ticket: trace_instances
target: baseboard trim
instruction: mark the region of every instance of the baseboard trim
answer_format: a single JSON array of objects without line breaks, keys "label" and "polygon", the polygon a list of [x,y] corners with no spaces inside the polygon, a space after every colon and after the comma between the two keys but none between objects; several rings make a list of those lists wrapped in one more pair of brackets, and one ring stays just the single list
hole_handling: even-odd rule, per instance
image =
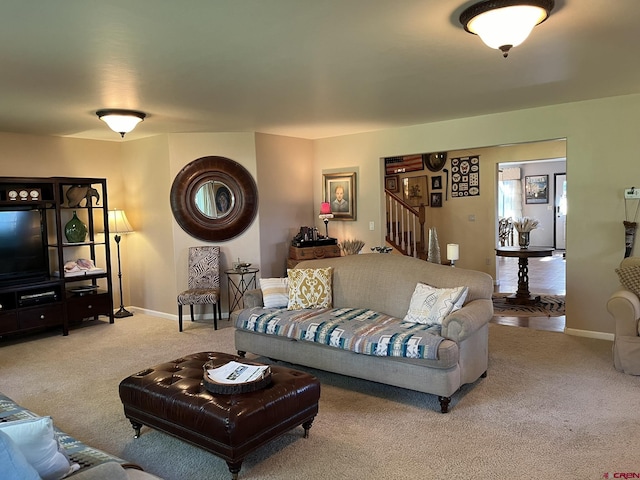
[{"label": "baseboard trim", "polygon": [[575,336],[583,337],[592,338],[610,341],[614,342],[615,335],[611,333],[591,331],[582,330],[569,328],[565,328],[564,333]]},{"label": "baseboard trim", "polygon": [[[125,307],[130,311],[149,315],[171,320],[178,321],[178,314],[171,314],[143,308],[139,307]],[[213,313],[209,313],[204,315],[200,314],[196,314],[195,317],[196,320],[213,320]],[[189,315],[188,306],[186,313],[183,313],[183,321],[190,319]],[[221,311],[221,319],[228,319],[229,317],[227,312]]]}]

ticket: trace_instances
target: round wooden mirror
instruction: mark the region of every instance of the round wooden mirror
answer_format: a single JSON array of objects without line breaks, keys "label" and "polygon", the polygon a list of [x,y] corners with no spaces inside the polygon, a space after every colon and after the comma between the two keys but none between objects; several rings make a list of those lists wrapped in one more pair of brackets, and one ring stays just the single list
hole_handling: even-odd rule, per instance
[{"label": "round wooden mirror", "polygon": [[207,156],[195,160],[185,166],[176,176],[172,185],[170,196],[171,207],[175,219],[183,230],[196,238],[207,241],[219,241],[230,240],[245,231],[252,223],[257,213],[258,201],[257,186],[252,176],[242,165],[228,158],[217,156]]}]

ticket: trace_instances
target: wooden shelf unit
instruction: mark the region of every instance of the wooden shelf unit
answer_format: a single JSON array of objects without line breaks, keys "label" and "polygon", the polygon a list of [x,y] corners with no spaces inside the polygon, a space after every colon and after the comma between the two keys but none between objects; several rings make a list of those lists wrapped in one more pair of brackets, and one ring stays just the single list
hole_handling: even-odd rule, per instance
[{"label": "wooden shelf unit", "polygon": [[[62,328],[63,335],[68,335],[70,325],[76,324],[88,318],[96,319],[100,316],[107,316],[110,323],[114,323],[113,295],[108,224],[107,179],[95,178],[59,177],[42,178],[16,177],[0,177],[0,210],[39,210],[42,220],[42,231],[45,236],[49,270],[48,278],[20,279],[13,282],[0,283],[0,336],[58,326]],[[87,236],[85,242],[69,243],[65,236],[65,226],[73,216],[74,212],[87,227]],[[65,276],[65,263],[82,259],[90,260],[100,271],[79,276]],[[99,198],[88,196],[80,202],[82,206],[70,206],[66,196],[68,189],[75,186],[94,188]],[[11,199],[9,192],[16,189],[37,190],[41,194],[35,199]],[[80,286],[87,286],[84,292],[71,291]]]}]

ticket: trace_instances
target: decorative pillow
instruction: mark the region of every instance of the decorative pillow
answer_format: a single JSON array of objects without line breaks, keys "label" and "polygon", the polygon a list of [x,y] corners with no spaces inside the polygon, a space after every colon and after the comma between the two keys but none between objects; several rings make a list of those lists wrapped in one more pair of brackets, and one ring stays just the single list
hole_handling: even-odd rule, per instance
[{"label": "decorative pillow", "polygon": [[41,417],[36,419],[20,420],[0,423],[0,430],[9,436],[25,457],[28,462],[38,473],[43,480],[59,480],[68,474],[72,469],[70,462],[64,454],[59,451],[57,442],[54,435],[53,423],[51,417]]},{"label": "decorative pillow", "polygon": [[327,268],[311,269],[287,269],[289,290],[287,310],[297,310],[311,308],[332,308],[332,267]]},{"label": "decorative pillow", "polygon": [[640,266],[636,265],[628,266],[615,269],[621,283],[624,287],[631,291],[635,294],[640,297]]},{"label": "decorative pillow", "polygon": [[441,289],[433,287],[429,285],[418,283],[411,298],[409,309],[403,320],[408,322],[432,325],[436,324],[441,325],[445,317],[452,312],[461,308],[468,293],[468,287],[445,288]]},{"label": "decorative pillow", "polygon": [[287,307],[288,303],[288,278],[261,278],[259,281],[263,296],[263,303],[266,308],[276,308]]},{"label": "decorative pillow", "polygon": [[12,439],[0,429],[0,465],[2,469],[2,478],[5,480],[40,480],[38,473],[28,462],[23,454]]}]

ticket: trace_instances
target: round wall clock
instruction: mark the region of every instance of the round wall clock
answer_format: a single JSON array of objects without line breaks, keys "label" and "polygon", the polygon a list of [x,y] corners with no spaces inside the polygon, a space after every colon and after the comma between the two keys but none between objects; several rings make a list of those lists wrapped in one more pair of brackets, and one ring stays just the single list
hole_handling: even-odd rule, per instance
[{"label": "round wall clock", "polygon": [[425,164],[428,169],[433,172],[437,172],[441,170],[445,166],[447,158],[447,152],[439,152],[435,153],[431,153],[427,154],[425,160]]}]

